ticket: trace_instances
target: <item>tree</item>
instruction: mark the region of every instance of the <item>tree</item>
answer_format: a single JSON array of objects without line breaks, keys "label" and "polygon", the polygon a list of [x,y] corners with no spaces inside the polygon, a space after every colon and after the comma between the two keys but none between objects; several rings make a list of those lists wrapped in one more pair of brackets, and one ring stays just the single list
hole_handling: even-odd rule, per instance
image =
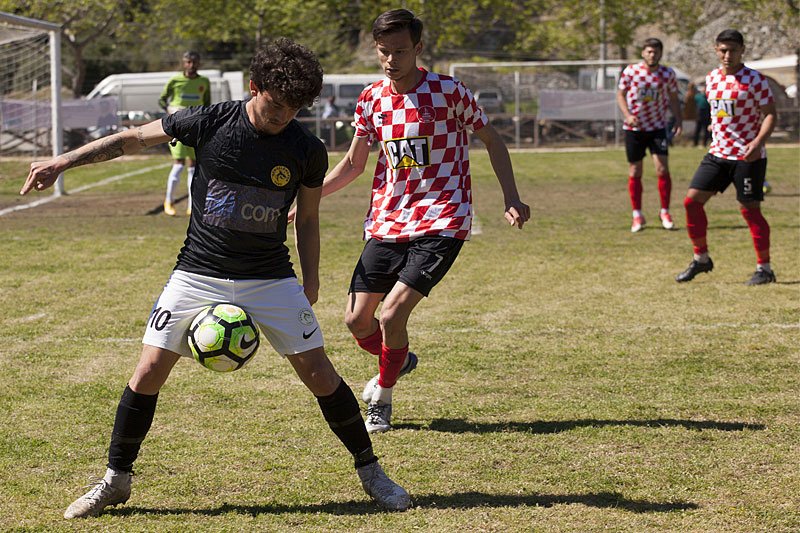
[{"label": "tree", "polygon": [[[774,24],[777,30],[785,35],[791,42],[796,43],[795,53],[798,59],[795,68],[795,81],[796,87],[800,88],[800,1],[796,0],[739,0],[740,7],[751,16],[755,16],[759,18],[768,20]],[[800,95],[794,98],[796,104],[800,109]]]},{"label": "tree", "polygon": [[145,8],[137,11],[132,25],[167,47],[179,40],[198,42],[208,51],[223,48],[237,53],[244,68],[255,50],[265,43],[278,37],[289,37],[311,48],[324,64],[340,64],[349,59],[353,49],[350,4],[347,0],[239,0],[232,3],[225,0],[150,0]]},{"label": "tree", "polygon": [[698,26],[702,6],[690,0],[666,0],[657,4],[633,3],[623,0],[528,0],[514,3],[512,19],[516,38],[512,47],[538,58],[559,59],[587,59],[599,56],[600,46],[604,42],[616,48],[620,57],[625,58],[627,48],[633,43],[635,31],[644,26],[656,23],[662,31],[688,37]]},{"label": "tree", "polygon": [[50,0],[29,0],[23,4],[15,0],[0,0],[0,9],[17,15],[43,20],[61,25],[62,31],[62,40],[72,51],[72,66],[62,65],[63,72],[71,79],[71,86],[74,97],[79,97],[85,74],[85,67],[83,52],[87,45],[100,38],[108,38],[131,11],[130,4],[119,0],[83,0],[71,2],[65,2]]}]

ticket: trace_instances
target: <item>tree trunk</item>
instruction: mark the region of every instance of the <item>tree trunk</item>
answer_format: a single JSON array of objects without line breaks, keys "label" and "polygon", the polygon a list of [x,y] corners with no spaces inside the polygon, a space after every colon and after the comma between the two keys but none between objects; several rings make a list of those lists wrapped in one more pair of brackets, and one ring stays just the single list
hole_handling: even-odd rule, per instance
[{"label": "tree trunk", "polygon": [[75,61],[75,71],[72,80],[71,86],[73,94],[73,98],[80,98],[82,86],[85,78],[86,70],[86,66],[82,56],[82,46],[77,46],[71,41],[67,40],[72,50]]}]

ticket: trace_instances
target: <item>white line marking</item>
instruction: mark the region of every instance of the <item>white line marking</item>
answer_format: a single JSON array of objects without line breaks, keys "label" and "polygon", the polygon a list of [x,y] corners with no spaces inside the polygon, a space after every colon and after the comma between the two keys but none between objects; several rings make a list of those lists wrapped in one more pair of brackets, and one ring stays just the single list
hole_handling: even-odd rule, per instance
[{"label": "white line marking", "polygon": [[478,219],[475,212],[474,208],[473,207],[472,221],[472,225],[471,234],[474,235],[481,235],[482,233],[482,228]]},{"label": "white line marking", "polygon": [[45,313],[40,313],[36,314],[23,317],[20,320],[24,322],[32,321],[40,319],[45,317],[48,315]]},{"label": "white line marking", "polygon": [[[69,194],[76,194],[94,187],[105,185],[117,181],[136,175],[167,167],[172,163],[166,163],[129,172],[124,174],[113,176],[97,182],[79,187],[70,191]],[[27,203],[0,210],[0,216],[13,212],[31,208],[48,203],[62,197],[62,196],[51,195],[47,197]]]}]

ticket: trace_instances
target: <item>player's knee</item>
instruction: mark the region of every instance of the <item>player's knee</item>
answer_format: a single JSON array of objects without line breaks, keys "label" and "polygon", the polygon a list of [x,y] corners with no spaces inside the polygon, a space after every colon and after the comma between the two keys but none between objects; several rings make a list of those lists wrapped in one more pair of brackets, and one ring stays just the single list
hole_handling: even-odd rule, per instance
[{"label": "player's knee", "polygon": [[372,315],[366,315],[353,312],[348,310],[345,314],[345,323],[350,332],[358,338],[362,338],[368,336],[374,329],[374,319]]},{"label": "player's knee", "polygon": [[381,311],[379,319],[380,324],[385,336],[390,336],[405,329],[406,323],[406,317],[400,313],[399,313],[397,309],[390,307],[383,307]]},{"label": "player's knee", "polygon": [[342,379],[329,362],[328,364],[315,367],[311,370],[309,377],[309,381],[307,385],[310,391],[316,396],[327,396],[335,392],[342,380]]},{"label": "player's knee", "polygon": [[705,200],[701,198],[696,197],[690,192],[684,199],[683,205],[687,211],[698,209],[702,209],[705,202]]}]

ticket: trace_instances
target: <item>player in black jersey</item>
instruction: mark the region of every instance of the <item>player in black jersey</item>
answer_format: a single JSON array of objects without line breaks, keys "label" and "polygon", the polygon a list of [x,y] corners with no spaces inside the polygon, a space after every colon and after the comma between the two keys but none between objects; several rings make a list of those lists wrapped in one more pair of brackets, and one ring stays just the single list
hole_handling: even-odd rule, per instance
[{"label": "player in black jersey", "polygon": [[[146,125],[97,140],[55,159],[34,163],[20,193],[47,189],[62,172],[76,166],[105,161],[174,139],[196,149],[197,169],[192,186],[192,211],[187,236],[172,275],[153,308],[159,320],[150,320],[143,339],[142,355],[118,405],[110,446],[107,475],[66,509],[65,518],[96,516],[107,506],[126,502],[130,495],[133,464],[153,419],[158,393],[180,356],[190,356],[186,335],[191,320],[205,306],[219,300],[241,305],[257,322],[274,348],[289,360],[299,377],[316,397],[328,425],[354,457],[356,468],[364,490],[386,509],[403,510],[411,504],[406,491],[389,479],[378,464],[355,396],[336,371],[324,352],[322,335],[311,307],[318,297],[319,232],[318,215],[321,186],[328,166],[325,146],[294,118],[300,108],[310,105],[322,88],[322,70],[313,52],[287,39],[279,39],[258,53],[251,62],[250,100],[192,107]],[[295,228],[303,285],[296,280],[285,244],[288,210],[297,197]]]}]

